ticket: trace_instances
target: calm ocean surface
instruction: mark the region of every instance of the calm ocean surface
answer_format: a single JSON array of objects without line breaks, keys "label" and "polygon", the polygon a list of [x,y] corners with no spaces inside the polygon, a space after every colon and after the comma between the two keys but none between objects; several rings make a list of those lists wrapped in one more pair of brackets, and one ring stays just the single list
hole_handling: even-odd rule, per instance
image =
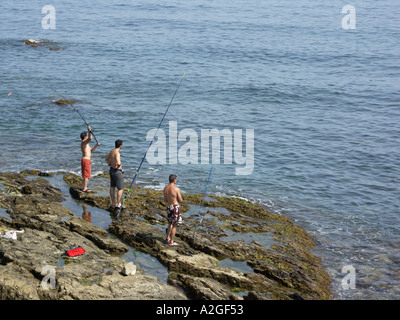
[{"label": "calm ocean surface", "polygon": [[[316,238],[318,245],[314,252],[323,259],[324,266],[331,276],[335,299],[400,299],[400,109],[399,102],[400,6],[398,1],[304,1],[257,1],[253,0],[187,1],[110,1],[98,0],[91,6],[78,1],[20,1],[2,0],[0,6],[0,171],[19,171],[25,169],[80,172],[80,132],[85,130],[85,123],[71,107],[57,105],[51,102],[64,96],[77,101],[76,106],[92,126],[101,145],[93,154],[93,172],[98,173],[108,169],[104,159],[117,138],[123,140],[122,158],[126,182],[130,182],[148,146],[147,133],[156,128],[185,70],[187,74],[161,127],[169,140],[169,121],[176,121],[178,133],[185,129],[191,129],[200,136],[201,129],[221,129],[225,120],[225,129],[254,129],[254,170],[250,175],[236,176],[235,169],[244,165],[223,163],[214,166],[208,191],[213,194],[240,196],[262,204],[271,210],[286,215],[308,231]],[[181,191],[200,193],[204,191],[211,163],[172,164],[170,154],[165,165],[145,162],[136,183],[159,189],[164,187],[170,173],[177,173]],[[56,30],[42,29],[42,6],[52,4],[56,10]],[[356,10],[356,30],[342,29],[342,6],[352,4]],[[356,289],[342,288],[342,268],[350,265],[355,269]],[[26,38],[42,42],[35,48],[24,44]],[[243,131],[243,156],[246,149]],[[186,142],[179,141],[178,150]]]}]

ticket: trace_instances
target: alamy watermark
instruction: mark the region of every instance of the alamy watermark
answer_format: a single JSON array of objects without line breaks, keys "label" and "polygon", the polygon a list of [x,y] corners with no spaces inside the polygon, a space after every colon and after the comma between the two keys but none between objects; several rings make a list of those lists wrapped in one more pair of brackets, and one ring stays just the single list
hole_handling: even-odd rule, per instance
[{"label": "alamy watermark", "polygon": [[342,19],[342,28],[346,30],[351,29],[356,29],[356,10],[354,6],[350,5],[347,5],[343,7],[341,12],[342,14],[346,14]]},{"label": "alamy watermark", "polygon": [[56,287],[56,271],[54,266],[46,265],[42,268],[41,273],[41,275],[44,276],[41,282],[41,285],[44,290],[48,290],[50,289],[54,290]]},{"label": "alamy watermark", "polygon": [[[351,29],[356,29],[356,10],[354,6],[350,5],[346,5],[342,7],[341,14],[347,14],[343,17],[341,22],[342,28],[346,30]],[[52,5],[46,5],[42,7],[42,13],[46,15],[42,19],[42,28],[46,30],[51,29],[56,29],[56,8]]]},{"label": "alamy watermark", "polygon": [[351,289],[355,289],[356,287],[356,271],[353,265],[347,265],[342,267],[342,273],[344,273],[347,275],[342,279],[341,283],[342,289],[346,290]]},{"label": "alamy watermark", "polygon": [[42,28],[46,30],[51,29],[56,29],[56,11],[54,6],[50,5],[47,5],[42,7],[42,13],[47,15],[42,18]]},{"label": "alamy watermark", "polygon": [[[233,132],[229,129],[201,129],[199,134],[193,129],[183,129],[178,132],[178,126],[177,121],[169,121],[168,140],[166,133],[161,129],[154,129],[147,131],[146,140],[150,141],[155,138],[154,142],[148,150],[146,158],[149,164],[180,164],[184,165],[191,164],[221,164],[221,155],[225,164],[235,164],[239,166],[235,170],[235,175],[251,175],[254,169],[254,129],[234,129]],[[221,152],[221,141],[223,144],[223,152]],[[178,146],[179,141],[182,145]],[[245,134],[245,139],[242,135]]]}]

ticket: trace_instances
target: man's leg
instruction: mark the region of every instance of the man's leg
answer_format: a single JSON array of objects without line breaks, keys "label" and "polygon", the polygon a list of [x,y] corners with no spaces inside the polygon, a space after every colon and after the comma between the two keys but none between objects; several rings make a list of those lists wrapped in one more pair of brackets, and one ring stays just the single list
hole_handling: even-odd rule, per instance
[{"label": "man's leg", "polygon": [[118,191],[117,192],[117,206],[120,207],[122,206],[122,199],[125,187],[123,178],[121,169],[116,173],[116,186]]},{"label": "man's leg", "polygon": [[87,178],[83,178],[83,183],[82,181],[81,189],[82,191],[86,191],[87,190],[88,182],[89,179]]},{"label": "man's leg", "polygon": [[171,222],[168,226],[167,231],[167,236],[166,241],[168,241],[168,243],[171,239],[171,234],[172,226]]},{"label": "man's leg", "polygon": [[117,195],[117,205],[119,208],[122,204],[122,198],[124,190],[125,189],[120,189],[122,190],[118,190]]},{"label": "man's leg", "polygon": [[111,206],[116,206],[115,197],[115,187],[110,187],[110,194],[111,202]]},{"label": "man's leg", "polygon": [[177,226],[175,225],[176,226],[171,225],[171,232],[170,230],[171,235],[170,239],[170,243],[174,243],[174,239],[176,232]]}]

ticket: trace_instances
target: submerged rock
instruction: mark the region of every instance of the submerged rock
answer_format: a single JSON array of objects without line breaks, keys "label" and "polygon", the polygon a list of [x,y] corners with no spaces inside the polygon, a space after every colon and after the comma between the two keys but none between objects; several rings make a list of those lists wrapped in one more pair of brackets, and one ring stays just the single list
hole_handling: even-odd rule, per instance
[{"label": "submerged rock", "polygon": [[74,104],[76,101],[68,99],[61,99],[57,100],[53,100],[53,103],[60,105],[70,104]]},{"label": "submerged rock", "polygon": [[49,50],[56,51],[62,50],[63,49],[57,46],[58,44],[53,41],[49,40],[41,40],[27,39],[23,41],[24,44],[33,47],[39,47],[48,48]]},{"label": "submerged rock", "polygon": [[37,41],[36,40],[28,39],[23,42],[27,45],[29,45],[33,47],[38,47],[39,45]]}]

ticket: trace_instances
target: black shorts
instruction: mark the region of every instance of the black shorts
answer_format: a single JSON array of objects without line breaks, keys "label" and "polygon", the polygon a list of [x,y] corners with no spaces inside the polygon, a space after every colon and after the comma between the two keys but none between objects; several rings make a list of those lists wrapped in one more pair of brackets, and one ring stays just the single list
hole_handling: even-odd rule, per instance
[{"label": "black shorts", "polygon": [[123,179],[122,170],[118,169],[110,168],[109,172],[110,176],[110,186],[111,188],[115,188],[115,187],[119,190],[121,190],[125,188],[124,180]]}]

